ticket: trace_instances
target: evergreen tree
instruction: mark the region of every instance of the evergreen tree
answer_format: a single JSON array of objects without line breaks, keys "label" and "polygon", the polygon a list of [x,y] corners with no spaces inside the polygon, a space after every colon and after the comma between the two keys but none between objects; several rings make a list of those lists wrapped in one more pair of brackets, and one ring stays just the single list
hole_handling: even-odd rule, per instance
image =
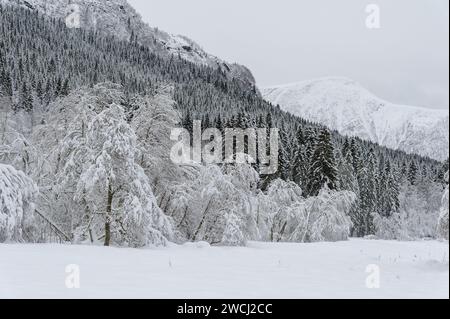
[{"label": "evergreen tree", "polygon": [[[285,180],[289,178],[289,169],[287,143],[287,135],[285,129],[281,128],[279,131],[279,144],[278,155],[278,163],[277,172],[274,174],[266,176],[262,176],[261,183],[261,189],[266,190],[272,182],[278,179],[282,179]],[[269,135],[266,138],[267,145],[265,150],[269,150]],[[269,128],[267,134],[271,134],[269,132]],[[267,120],[270,122],[270,118]]]},{"label": "evergreen tree", "polygon": [[443,184],[447,184],[447,181],[445,177],[447,172],[449,171],[449,159],[448,159],[441,165],[442,166],[438,168],[435,181]]},{"label": "evergreen tree", "polygon": [[6,71],[4,68],[1,72],[0,77],[0,96],[11,97],[13,93],[12,90],[12,85],[10,76]]},{"label": "evergreen tree", "polygon": [[410,165],[408,172],[408,180],[411,185],[415,185],[417,180],[418,169],[417,165],[415,161],[413,161]]},{"label": "evergreen tree", "polygon": [[52,83],[50,79],[48,79],[46,83],[45,87],[43,91],[43,103],[44,105],[48,105],[54,98]]},{"label": "evergreen tree", "polygon": [[20,92],[19,97],[18,105],[15,106],[15,111],[22,110],[26,111],[27,112],[31,112],[33,108],[33,98],[30,90],[28,87],[26,82],[23,82]]},{"label": "evergreen tree", "polygon": [[42,83],[40,80],[36,83],[36,95],[39,100],[39,102],[41,102],[42,104],[43,98],[44,93]]},{"label": "evergreen tree", "polygon": [[359,193],[359,187],[357,177],[354,170],[353,165],[353,159],[350,147],[344,147],[342,156],[339,151],[337,156],[339,165],[339,184],[341,189],[351,191],[358,195]]},{"label": "evergreen tree", "polygon": [[389,161],[387,161],[384,166],[384,170],[382,170],[379,178],[378,185],[378,213],[383,217],[391,217],[392,214],[398,211],[399,207],[399,187],[395,177],[395,173],[393,170]]},{"label": "evergreen tree", "polygon": [[193,131],[193,120],[189,111],[188,110],[185,114],[184,119],[183,117],[182,123],[183,127],[188,130],[192,137]]},{"label": "evergreen tree", "polygon": [[345,158],[349,152],[351,156],[351,146],[348,138],[346,138],[343,145],[342,146],[342,156]]},{"label": "evergreen tree", "polygon": [[58,96],[62,96],[62,86],[63,86],[61,78],[58,78],[56,82],[55,91],[55,96],[60,97]]},{"label": "evergreen tree", "polygon": [[70,92],[70,88],[69,81],[67,78],[63,83],[61,89],[60,95],[63,96],[67,96]]},{"label": "evergreen tree", "polygon": [[331,134],[327,129],[323,129],[318,137],[317,142],[311,161],[310,174],[310,180],[308,189],[311,196],[316,196],[325,185],[331,190],[335,190],[337,187],[337,178],[338,180],[334,151],[334,147],[331,138]]},{"label": "evergreen tree", "polygon": [[358,144],[357,143],[356,139],[353,138],[351,142],[350,148],[353,161],[352,166],[353,164],[353,168],[356,174],[358,174],[361,168],[361,152]]},{"label": "evergreen tree", "polygon": [[305,148],[305,154],[306,160],[310,163],[311,163],[313,154],[316,147],[317,139],[317,135],[313,128],[309,127],[305,130],[304,134]]},{"label": "evergreen tree", "polygon": [[293,169],[294,167],[293,176],[293,181],[301,187],[303,187],[307,177],[307,162],[305,154],[306,146],[303,130],[300,126],[297,130],[295,145],[295,151],[293,163]]},{"label": "evergreen tree", "polygon": [[288,136],[285,128],[283,127],[279,132],[279,140],[278,163],[278,169],[277,173],[273,176],[273,179],[280,178],[285,180],[290,178],[291,177],[289,173],[288,152],[289,151],[288,144]]},{"label": "evergreen tree", "polygon": [[[160,85],[170,83],[174,88],[173,95],[177,110],[182,116],[180,123],[192,133],[192,119],[199,118],[203,119],[205,114],[222,129],[227,125],[231,127],[252,127],[256,122],[259,127],[284,127],[279,177],[296,182],[304,190],[304,196],[309,196],[308,186],[315,177],[310,170],[318,142],[318,134],[322,127],[285,112],[278,107],[267,102],[254,92],[254,85],[232,79],[223,69],[194,64],[170,54],[168,59],[166,53],[133,43],[125,43],[103,35],[87,31],[73,33],[58,21],[44,19],[38,13],[32,14],[22,9],[0,5],[2,12],[0,22],[0,94],[10,96],[17,109],[28,103],[20,103],[24,99],[23,88],[24,81],[33,105],[41,99],[46,111],[53,115],[51,108],[57,107],[55,91],[63,98],[66,92],[95,86],[100,82],[122,83],[126,96],[133,97],[145,94],[153,95]],[[398,185],[405,200],[405,188],[410,186],[407,181],[411,162],[416,164],[416,171],[413,175],[417,197],[429,198],[427,193],[431,187],[441,189],[447,169],[441,169],[442,163],[433,160],[388,149],[357,138],[345,138],[336,133],[333,137],[336,159],[337,174],[336,187],[356,189],[358,209],[357,213],[364,214],[362,219],[355,213],[351,219],[363,221],[363,226],[356,226],[362,235],[370,233],[370,220],[366,223],[365,215],[375,212],[390,214],[390,207],[396,207],[395,197],[386,199]],[[375,172],[379,174],[373,204],[368,204],[371,194],[361,192],[367,186],[370,190],[374,174],[368,168],[368,154],[372,147]],[[423,188],[421,174],[426,171],[428,186]],[[386,168],[387,162],[391,163],[391,173],[395,178],[390,178]],[[359,185],[352,186],[356,178]],[[364,203],[367,210],[360,207]],[[435,200],[430,200],[429,207]]]},{"label": "evergreen tree", "polygon": [[378,169],[378,163],[373,149],[370,149],[365,164],[360,171],[358,176],[360,193],[360,204],[358,210],[356,229],[358,236],[364,236],[374,234],[375,232],[373,217],[377,210],[378,203],[377,188],[379,182]]},{"label": "evergreen tree", "polygon": [[408,171],[409,167],[407,163],[405,162],[404,161],[401,167],[400,174],[400,180],[403,182],[401,183],[406,183],[408,179]]}]

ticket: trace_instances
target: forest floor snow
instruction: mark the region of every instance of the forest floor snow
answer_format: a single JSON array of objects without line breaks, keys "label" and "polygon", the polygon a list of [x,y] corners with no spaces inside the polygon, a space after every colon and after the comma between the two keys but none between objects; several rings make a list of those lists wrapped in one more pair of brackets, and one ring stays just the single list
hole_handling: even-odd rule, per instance
[{"label": "forest floor snow", "polygon": [[126,249],[83,246],[45,245],[20,245],[12,244],[0,245],[0,298],[176,298],[180,299],[203,298],[266,298],[270,299],[289,298],[449,298],[449,247],[447,242],[427,241],[407,242],[364,240],[355,239],[347,242],[306,244],[272,243],[251,242],[245,247],[211,247],[204,243],[196,243],[152,249]]}]

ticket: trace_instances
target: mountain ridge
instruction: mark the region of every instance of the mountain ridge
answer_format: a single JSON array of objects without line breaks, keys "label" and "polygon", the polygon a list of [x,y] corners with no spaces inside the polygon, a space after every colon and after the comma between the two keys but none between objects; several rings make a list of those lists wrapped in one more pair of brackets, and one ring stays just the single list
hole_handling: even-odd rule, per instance
[{"label": "mountain ridge", "polygon": [[448,158],[449,152],[448,147],[449,137],[448,133],[449,121],[449,110],[441,110],[431,109],[415,106],[398,105],[379,98],[355,81],[344,77],[327,77],[313,80],[274,86],[262,89],[263,97],[290,113],[314,122],[325,125],[347,136],[355,136],[387,147],[425,156],[442,161]]},{"label": "mountain ridge", "polygon": [[[310,85],[318,81],[309,81],[283,86],[272,87],[264,90],[264,95],[271,103],[280,104],[288,112],[314,122],[325,125],[347,136],[357,136],[361,138],[390,148],[404,151],[408,153],[421,155],[442,161],[448,158],[448,114],[429,117],[428,114],[436,111],[409,107],[415,114],[408,113],[409,121],[403,121],[391,122],[383,118],[383,109],[387,106],[395,106],[389,110],[395,110],[388,116],[394,116],[401,119],[405,113],[398,106],[378,98],[350,79],[334,77],[325,79],[329,82],[341,82],[338,88],[331,86],[321,88],[319,96],[325,103],[314,98],[308,102],[314,108],[306,107],[299,108],[291,101],[280,101],[283,94],[277,94],[288,89],[298,87],[308,96],[308,88],[316,89]],[[81,7],[82,24],[83,28],[90,29],[128,41],[135,41],[149,47],[155,52],[168,57],[174,56],[199,65],[203,65],[222,70],[228,78],[239,80],[259,93],[255,86],[255,80],[250,70],[243,66],[227,63],[214,56],[207,53],[194,41],[184,36],[175,36],[150,26],[142,21],[141,17],[131,5],[125,0],[114,0],[108,1],[90,0],[0,0],[0,3],[16,5],[37,11],[53,18],[62,19],[67,16],[70,4],[77,4]],[[342,113],[346,114],[351,120],[347,121],[333,111],[320,109],[318,105],[336,104],[342,108]],[[353,108],[351,101],[355,102],[355,96],[357,103],[362,97],[364,103],[368,104],[366,109],[360,110]],[[342,82],[353,85],[350,96],[342,96],[341,89],[347,87]],[[418,121],[410,119],[415,115],[421,117],[430,122]],[[396,126],[393,135],[390,126]]]},{"label": "mountain ridge", "polygon": [[0,0],[0,3],[20,6],[32,10],[36,10],[52,18],[65,19],[71,12],[71,5],[78,5],[80,17],[81,28],[95,30],[107,35],[112,35],[122,40],[136,41],[143,45],[150,47],[154,52],[168,56],[175,55],[193,63],[221,69],[230,77],[241,81],[250,86],[255,86],[255,78],[249,69],[245,66],[224,61],[202,49],[196,42],[183,35],[173,35],[151,26],[143,21],[141,15],[125,0],[111,0],[107,1],[95,0]]}]

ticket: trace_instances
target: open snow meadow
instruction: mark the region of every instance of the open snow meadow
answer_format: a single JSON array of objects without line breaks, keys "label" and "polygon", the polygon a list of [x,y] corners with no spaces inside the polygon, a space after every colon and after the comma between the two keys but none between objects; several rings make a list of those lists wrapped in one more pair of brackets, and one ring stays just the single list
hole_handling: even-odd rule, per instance
[{"label": "open snow meadow", "polygon": [[180,246],[172,245],[167,248],[143,249],[126,249],[83,246],[41,245],[0,245],[0,298],[202,298],[397,298],[449,298],[449,247],[447,242],[429,241],[417,241],[407,242],[358,240],[335,243],[296,244],[284,243],[280,244],[251,242],[245,247],[212,247],[205,243],[191,243]]}]

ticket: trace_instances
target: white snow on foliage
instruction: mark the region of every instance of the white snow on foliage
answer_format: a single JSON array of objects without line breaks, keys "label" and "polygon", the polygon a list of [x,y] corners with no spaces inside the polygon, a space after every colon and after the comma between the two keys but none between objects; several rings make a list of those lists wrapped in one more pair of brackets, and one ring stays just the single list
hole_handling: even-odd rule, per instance
[{"label": "white snow on foliage", "polygon": [[[171,238],[172,230],[171,222],[163,213],[156,203],[149,181],[142,168],[135,161],[137,138],[130,125],[126,122],[123,107],[113,104],[108,108],[93,118],[87,129],[87,141],[88,147],[85,165],[77,186],[76,199],[87,203],[90,210],[96,213],[105,213],[104,220],[109,220],[117,231],[113,233],[113,240],[118,243],[125,243],[131,246],[139,247],[153,244],[157,245],[164,244]],[[108,208],[108,197],[110,197],[110,203]]]},{"label": "white snow on foliage", "polygon": [[305,199],[301,196],[301,189],[294,183],[288,183],[281,180],[278,180],[272,183],[268,191],[269,202],[273,204],[268,207],[275,211],[270,237],[272,241],[301,242],[308,242],[331,241],[347,240],[349,236],[352,223],[348,214],[356,198],[355,194],[345,191],[338,192],[332,191],[327,188],[322,189],[318,196]]},{"label": "white snow on foliage", "polygon": [[255,80],[250,70],[243,66],[233,63],[229,63],[203,50],[201,46],[185,36],[169,34],[155,27],[150,26],[144,22],[140,14],[125,0],[44,0],[0,0],[0,3],[17,5],[40,12],[53,18],[64,19],[71,13],[72,5],[77,5],[79,9],[78,13],[80,16],[80,27],[84,29],[92,30],[127,41],[131,39],[135,40],[148,47],[154,52],[162,55],[179,57],[195,64],[208,66],[225,70],[231,78],[239,79],[244,82],[254,84]]},{"label": "white snow on foliage", "polygon": [[[440,214],[438,230],[440,237],[444,238],[448,240],[449,238],[449,188],[448,185],[443,196],[442,203],[441,214]],[[449,177],[449,173],[447,172],[446,179],[448,183]]]},{"label": "white snow on foliage", "polygon": [[[225,165],[177,165],[169,159],[171,146],[170,131],[181,122],[173,98],[173,89],[170,85],[159,88],[156,94],[133,99],[130,108],[134,113],[126,112],[121,103],[126,100],[122,87],[111,83],[103,83],[90,88],[79,89],[51,104],[45,118],[21,144],[28,145],[25,152],[14,146],[14,140],[4,139],[5,144],[0,150],[0,160],[23,170],[39,185],[40,195],[36,204],[41,212],[73,243],[97,244],[101,243],[127,247],[140,247],[166,244],[170,241],[178,243],[203,241],[214,245],[241,246],[250,241],[296,242],[301,243],[347,240],[355,226],[352,214],[359,189],[355,188],[354,192],[328,189],[325,185],[316,196],[306,196],[299,184],[278,179],[268,182],[267,189],[260,189],[264,182],[254,168],[249,164]],[[374,234],[379,238],[400,240],[437,237],[439,211],[443,185],[419,181],[414,184],[403,182],[399,198],[399,209],[388,217],[374,216]],[[35,224],[35,236],[29,236],[28,242],[51,242],[42,229],[44,225]]]},{"label": "white snow on foliage", "polygon": [[0,242],[11,241],[18,241],[22,240],[22,231],[25,227],[25,222],[34,209],[33,200],[38,191],[36,186],[33,181],[22,172],[15,169],[11,166],[0,164]]}]

